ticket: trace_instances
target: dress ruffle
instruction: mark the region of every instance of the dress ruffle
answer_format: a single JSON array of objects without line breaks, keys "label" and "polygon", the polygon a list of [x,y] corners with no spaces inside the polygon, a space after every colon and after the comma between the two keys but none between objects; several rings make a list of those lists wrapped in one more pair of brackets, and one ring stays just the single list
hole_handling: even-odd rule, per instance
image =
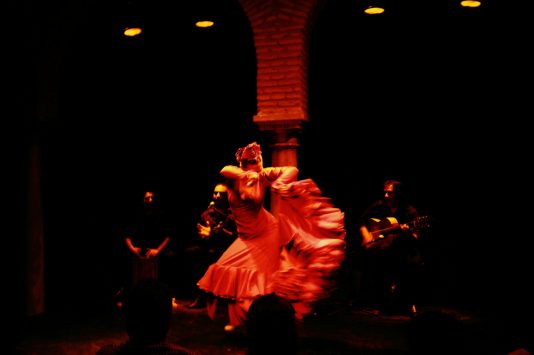
[{"label": "dress ruffle", "polygon": [[310,178],[285,184],[272,184],[272,191],[277,194],[277,218],[271,216],[260,232],[246,238],[237,238],[216,263],[212,264],[198,283],[199,288],[216,296],[213,302],[208,303],[208,313],[212,319],[225,301],[231,325],[242,324],[249,306],[253,300],[263,295],[274,292],[287,299],[294,304],[297,318],[302,318],[313,310],[314,305],[319,301],[330,296],[336,285],[336,280],[334,276],[345,256],[345,242],[344,213],[333,206],[330,199],[322,196],[320,190]]},{"label": "dress ruffle", "polygon": [[[202,280],[209,285],[209,291],[219,297],[230,300],[249,299],[255,298],[259,295],[268,293],[266,287],[269,276],[261,271],[248,268],[226,266],[215,263],[210,266]],[[199,283],[199,287],[205,289],[203,283]]]},{"label": "dress ruffle", "polygon": [[330,199],[321,195],[321,191],[312,180],[307,179],[291,183],[286,191],[281,194],[278,206],[278,217],[282,232],[289,241],[282,255],[282,263],[280,269],[273,275],[272,280],[271,290],[293,302],[298,318],[301,318],[313,310],[314,305],[319,301],[330,296],[336,287],[336,280],[334,276],[345,257],[345,240],[344,213],[333,206]]}]

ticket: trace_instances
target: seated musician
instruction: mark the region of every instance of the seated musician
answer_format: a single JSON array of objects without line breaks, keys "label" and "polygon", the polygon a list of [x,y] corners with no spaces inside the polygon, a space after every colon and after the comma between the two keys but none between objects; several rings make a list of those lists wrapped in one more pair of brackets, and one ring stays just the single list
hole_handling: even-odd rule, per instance
[{"label": "seated musician", "polygon": [[384,312],[391,313],[414,314],[417,310],[417,303],[419,303],[420,289],[422,279],[423,263],[419,247],[421,229],[418,225],[422,217],[418,215],[417,209],[407,198],[403,193],[401,181],[393,180],[387,180],[384,184],[383,196],[368,207],[358,220],[358,226],[361,237],[361,244],[364,251],[363,276],[363,288],[372,305]]}]

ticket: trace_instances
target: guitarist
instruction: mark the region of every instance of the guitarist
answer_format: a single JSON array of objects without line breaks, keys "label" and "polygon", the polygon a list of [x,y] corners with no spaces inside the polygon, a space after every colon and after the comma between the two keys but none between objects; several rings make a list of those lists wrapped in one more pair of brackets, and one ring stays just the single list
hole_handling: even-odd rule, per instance
[{"label": "guitarist", "polygon": [[423,264],[419,247],[420,233],[409,224],[418,217],[418,212],[415,206],[406,199],[401,182],[396,180],[388,180],[384,182],[383,196],[366,209],[357,222],[361,238],[361,244],[363,252],[363,286],[372,304],[384,312],[393,313],[414,314],[417,310],[417,305],[420,294],[419,287],[421,283],[422,270]]}]

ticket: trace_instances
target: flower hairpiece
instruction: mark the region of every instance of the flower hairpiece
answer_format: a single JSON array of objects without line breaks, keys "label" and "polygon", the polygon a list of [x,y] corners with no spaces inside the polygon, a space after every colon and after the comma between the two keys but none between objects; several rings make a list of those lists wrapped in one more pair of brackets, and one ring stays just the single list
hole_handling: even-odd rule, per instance
[{"label": "flower hairpiece", "polygon": [[244,147],[239,148],[236,152],[235,156],[237,161],[240,163],[244,160],[257,160],[260,155],[261,155],[261,150],[260,145],[255,142],[253,142]]}]

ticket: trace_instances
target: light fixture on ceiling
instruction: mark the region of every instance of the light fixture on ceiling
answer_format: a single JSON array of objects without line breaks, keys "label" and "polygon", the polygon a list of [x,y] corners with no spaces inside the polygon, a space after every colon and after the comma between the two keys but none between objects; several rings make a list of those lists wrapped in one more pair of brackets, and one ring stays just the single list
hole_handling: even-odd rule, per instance
[{"label": "light fixture on ceiling", "polygon": [[211,28],[215,26],[221,18],[221,10],[223,5],[220,3],[225,3],[225,1],[217,0],[196,0],[192,2],[191,11],[191,15],[193,20],[194,26],[198,28],[205,29]]},{"label": "light fixture on ceiling", "polygon": [[379,15],[384,13],[388,7],[390,5],[388,0],[364,0],[361,5],[363,5],[363,12],[367,15]]},{"label": "light fixture on ceiling", "polygon": [[364,12],[369,15],[376,15],[384,13],[385,9],[384,7],[376,5],[369,5],[368,7],[364,9]]},{"label": "light fixture on ceiling", "polygon": [[460,3],[461,6],[464,7],[475,8],[481,6],[481,2],[480,1],[468,0],[462,0]]},{"label": "light fixture on ceiling", "polygon": [[124,16],[122,30],[122,34],[127,37],[135,37],[140,35],[143,31],[142,21],[140,19],[139,15],[141,12],[137,4],[132,1],[128,1],[124,12]]},{"label": "light fixture on ceiling", "polygon": [[214,21],[206,19],[207,20],[199,20],[195,22],[195,26],[199,28],[208,28],[214,26]]},{"label": "light fixture on ceiling", "polygon": [[129,37],[134,37],[140,35],[142,32],[142,28],[133,26],[134,27],[125,27],[123,32],[124,36]]}]

